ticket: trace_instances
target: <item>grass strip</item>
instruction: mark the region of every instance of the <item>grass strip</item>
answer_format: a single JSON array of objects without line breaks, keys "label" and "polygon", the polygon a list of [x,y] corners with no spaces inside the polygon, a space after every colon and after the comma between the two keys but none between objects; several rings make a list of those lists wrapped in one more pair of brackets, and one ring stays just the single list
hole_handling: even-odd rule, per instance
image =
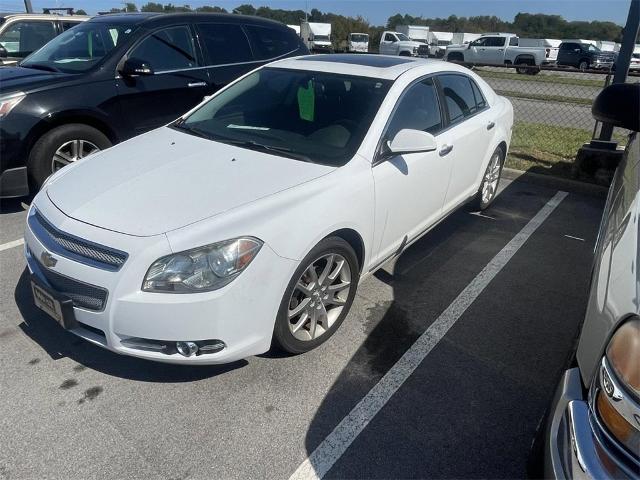
[{"label": "grass strip", "polygon": [[605,76],[600,80],[566,77],[558,75],[548,75],[543,73],[536,75],[521,75],[514,73],[500,72],[477,69],[476,71],[480,76],[484,77],[504,79],[526,82],[536,82],[584,86],[602,88],[604,85]]},{"label": "grass strip", "polygon": [[496,90],[494,91],[500,95],[513,98],[517,98],[551,102],[562,103],[566,103],[589,106],[593,103],[592,99],[585,98],[569,97],[554,95],[541,94],[526,92],[521,92],[505,90]]}]

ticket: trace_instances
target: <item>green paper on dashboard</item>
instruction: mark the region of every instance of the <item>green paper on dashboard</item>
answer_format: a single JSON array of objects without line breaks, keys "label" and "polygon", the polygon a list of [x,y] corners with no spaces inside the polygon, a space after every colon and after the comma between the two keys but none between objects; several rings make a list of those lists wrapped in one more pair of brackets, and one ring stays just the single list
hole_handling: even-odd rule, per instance
[{"label": "green paper on dashboard", "polygon": [[301,119],[308,121],[314,121],[315,99],[315,94],[312,80],[309,80],[307,88],[299,87],[297,93],[297,97],[299,109],[299,114]]}]

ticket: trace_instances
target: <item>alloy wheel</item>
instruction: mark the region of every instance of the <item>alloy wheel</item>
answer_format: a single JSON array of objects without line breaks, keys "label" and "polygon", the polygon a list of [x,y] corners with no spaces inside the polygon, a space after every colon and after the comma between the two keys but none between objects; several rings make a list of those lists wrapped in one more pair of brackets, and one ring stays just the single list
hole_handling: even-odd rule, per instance
[{"label": "alloy wheel", "polygon": [[61,168],[80,159],[88,156],[99,151],[101,149],[93,143],[89,141],[81,139],[76,139],[65,142],[54,153],[51,164],[52,172],[55,172]]},{"label": "alloy wheel", "polygon": [[338,319],[347,301],[351,287],[352,275],[348,262],[341,254],[331,253],[322,256],[311,263],[305,270],[297,282],[288,303],[287,317],[289,329],[295,338],[302,341],[311,341],[325,334]]},{"label": "alloy wheel", "polygon": [[482,192],[482,202],[486,205],[493,199],[496,194],[501,172],[501,156],[499,151],[496,151],[491,158],[484,178]]}]

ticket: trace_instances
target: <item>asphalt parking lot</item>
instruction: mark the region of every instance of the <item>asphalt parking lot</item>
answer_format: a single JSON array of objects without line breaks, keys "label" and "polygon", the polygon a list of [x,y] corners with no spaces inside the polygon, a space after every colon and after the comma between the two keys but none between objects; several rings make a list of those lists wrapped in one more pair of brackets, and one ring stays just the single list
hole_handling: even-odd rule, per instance
[{"label": "asphalt parking lot", "polygon": [[[584,313],[592,256],[605,197],[531,183],[526,176],[502,183],[503,191],[484,216],[460,210],[361,285],[351,313],[332,340],[306,355],[292,357],[273,352],[230,365],[198,368],[157,364],[115,355],[68,334],[33,306],[21,247],[9,243],[20,239],[26,213],[20,201],[4,202],[0,214],[0,433],[0,478],[180,478],[310,478],[315,473],[326,478],[520,478],[525,476],[529,447],[562,370],[566,365]],[[414,362],[415,370],[401,370],[407,361]]]}]

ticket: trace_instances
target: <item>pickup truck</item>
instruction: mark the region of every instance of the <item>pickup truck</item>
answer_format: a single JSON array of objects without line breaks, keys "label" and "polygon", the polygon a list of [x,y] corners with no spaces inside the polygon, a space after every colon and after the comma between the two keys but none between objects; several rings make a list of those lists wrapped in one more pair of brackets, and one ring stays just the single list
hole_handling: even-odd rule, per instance
[{"label": "pickup truck", "polygon": [[404,34],[399,32],[385,31],[381,37],[379,49],[380,54],[388,55],[411,56],[416,56],[427,57],[429,53],[429,47],[427,44],[411,40],[411,39]]},{"label": "pickup truck", "polygon": [[466,45],[451,45],[447,47],[445,57],[446,61],[455,61],[469,63],[500,65],[522,65],[524,68],[517,68],[517,72],[535,74],[539,72],[526,66],[539,66],[554,63],[556,51],[542,47],[519,47],[519,37],[513,34],[485,34]]}]

